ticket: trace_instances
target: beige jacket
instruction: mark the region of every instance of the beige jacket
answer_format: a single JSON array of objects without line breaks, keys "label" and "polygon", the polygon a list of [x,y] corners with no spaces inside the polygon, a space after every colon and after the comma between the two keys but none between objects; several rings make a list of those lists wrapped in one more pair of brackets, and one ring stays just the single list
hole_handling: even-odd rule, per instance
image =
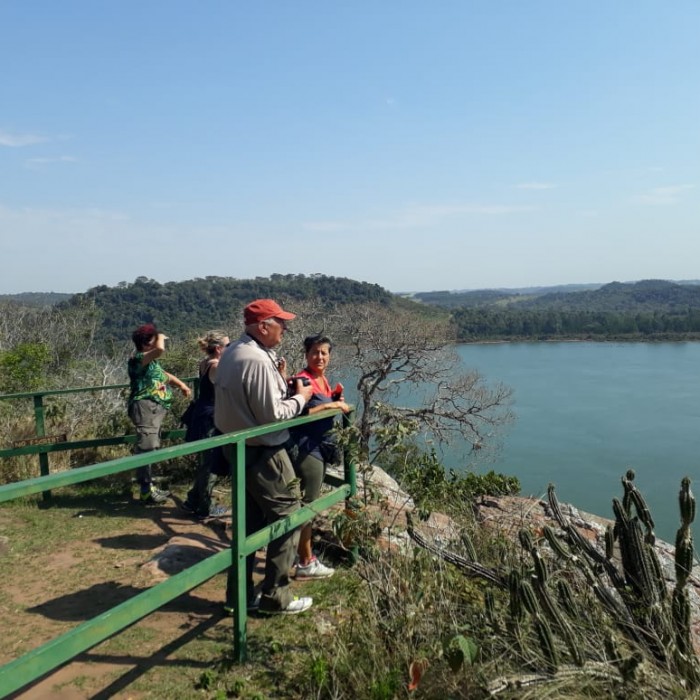
[{"label": "beige jacket", "polygon": [[[225,350],[219,361],[215,381],[215,400],[214,423],[223,434],[292,418],[301,414],[305,404],[304,398],[298,394],[288,399],[286,383],[277,367],[277,354],[272,350],[266,349],[245,332],[239,339]],[[248,440],[249,445],[278,446],[289,439],[289,430],[280,430]]]}]

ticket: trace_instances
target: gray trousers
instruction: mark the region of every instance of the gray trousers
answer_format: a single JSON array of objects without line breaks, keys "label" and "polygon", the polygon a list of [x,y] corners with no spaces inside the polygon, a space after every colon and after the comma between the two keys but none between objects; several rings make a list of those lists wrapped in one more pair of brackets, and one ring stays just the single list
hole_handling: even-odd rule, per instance
[{"label": "gray trousers", "polygon": [[[248,535],[293,513],[300,508],[300,493],[297,479],[286,449],[280,447],[246,447],[246,529]],[[293,599],[290,587],[289,571],[293,563],[299,539],[299,527],[270,542],[267,548],[264,580],[262,584],[260,610],[276,610],[285,609]],[[250,600],[253,595],[253,573],[255,562],[255,553],[247,556],[247,594]],[[232,578],[234,573],[230,571],[227,588],[227,601],[233,600]],[[225,445],[224,452],[230,463],[236,445]]]},{"label": "gray trousers", "polygon": [[[128,416],[136,428],[137,440],[133,453],[138,454],[158,449],[160,445],[160,432],[161,426],[167,413],[167,408],[154,401],[146,399],[132,402],[128,408]],[[147,465],[137,468],[137,480],[141,487],[142,491],[148,491],[152,480],[151,465]]]}]

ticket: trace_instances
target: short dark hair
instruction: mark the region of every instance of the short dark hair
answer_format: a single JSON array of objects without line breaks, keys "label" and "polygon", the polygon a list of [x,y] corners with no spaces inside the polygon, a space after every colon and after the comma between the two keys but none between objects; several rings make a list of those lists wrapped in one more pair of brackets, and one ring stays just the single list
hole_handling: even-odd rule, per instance
[{"label": "short dark hair", "polygon": [[136,347],[137,351],[141,351],[146,344],[155,336],[159,333],[156,326],[151,323],[140,325],[133,333],[132,339]]},{"label": "short dark hair", "polygon": [[322,334],[314,334],[306,337],[303,342],[304,347],[306,354],[311,350],[313,346],[321,344],[329,344],[329,351],[333,350],[332,349],[332,343],[329,337]]}]

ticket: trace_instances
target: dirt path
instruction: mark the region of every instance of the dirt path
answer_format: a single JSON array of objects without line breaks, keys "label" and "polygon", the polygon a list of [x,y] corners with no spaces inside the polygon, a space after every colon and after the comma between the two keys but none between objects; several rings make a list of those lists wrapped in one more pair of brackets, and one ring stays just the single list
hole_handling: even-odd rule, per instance
[{"label": "dirt path", "polygon": [[[135,595],[171,574],[229,545],[230,520],[212,520],[205,524],[192,521],[175,503],[148,509],[132,502],[117,503],[117,513],[108,510],[116,504],[106,503],[106,514],[92,508],[72,512],[70,508],[33,513],[27,509],[1,509],[0,519],[0,562],[4,579],[0,601],[0,666],[14,659]],[[208,667],[207,655],[194,650],[203,638],[212,642],[219,658],[228,640],[232,641],[232,621],[222,611],[226,575],[221,574],[97,646],[30,687],[9,697],[25,700],[52,698],[63,700],[155,697],[147,690],[138,690],[142,680],[156,669],[167,670],[182,665],[191,693],[193,680]],[[85,524],[86,538],[72,538],[58,546],[13,557],[13,552],[25,546],[22,538],[42,537],[41,528],[61,528],[63,519],[67,527]],[[185,541],[176,554],[154,563],[151,558],[168,544]]]}]

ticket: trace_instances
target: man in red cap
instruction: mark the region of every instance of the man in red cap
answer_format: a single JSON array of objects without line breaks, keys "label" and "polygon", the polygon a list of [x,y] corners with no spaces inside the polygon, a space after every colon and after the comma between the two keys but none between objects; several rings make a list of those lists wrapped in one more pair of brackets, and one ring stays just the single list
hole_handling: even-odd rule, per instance
[{"label": "man in red cap", "polygon": [[[298,380],[293,397],[288,397],[287,385],[278,368],[278,358],[273,349],[281,342],[288,321],[296,315],[283,310],[273,299],[257,299],[244,308],[245,332],[226,349],[219,362],[215,384],[215,408],[214,421],[218,430],[225,433],[251,428],[300,416],[314,389]],[[289,430],[278,430],[246,441],[246,527],[249,534],[296,511],[300,506],[300,494],[292,464],[284,446],[289,438]],[[293,598],[289,586],[289,570],[293,563],[299,536],[298,528],[269,543],[267,549],[265,575],[258,608],[261,613],[299,613],[311,607],[312,599],[308,597]],[[253,599],[253,571],[255,559],[254,553],[247,558],[247,581],[249,602]],[[224,449],[229,461],[234,449],[232,444]]]}]

